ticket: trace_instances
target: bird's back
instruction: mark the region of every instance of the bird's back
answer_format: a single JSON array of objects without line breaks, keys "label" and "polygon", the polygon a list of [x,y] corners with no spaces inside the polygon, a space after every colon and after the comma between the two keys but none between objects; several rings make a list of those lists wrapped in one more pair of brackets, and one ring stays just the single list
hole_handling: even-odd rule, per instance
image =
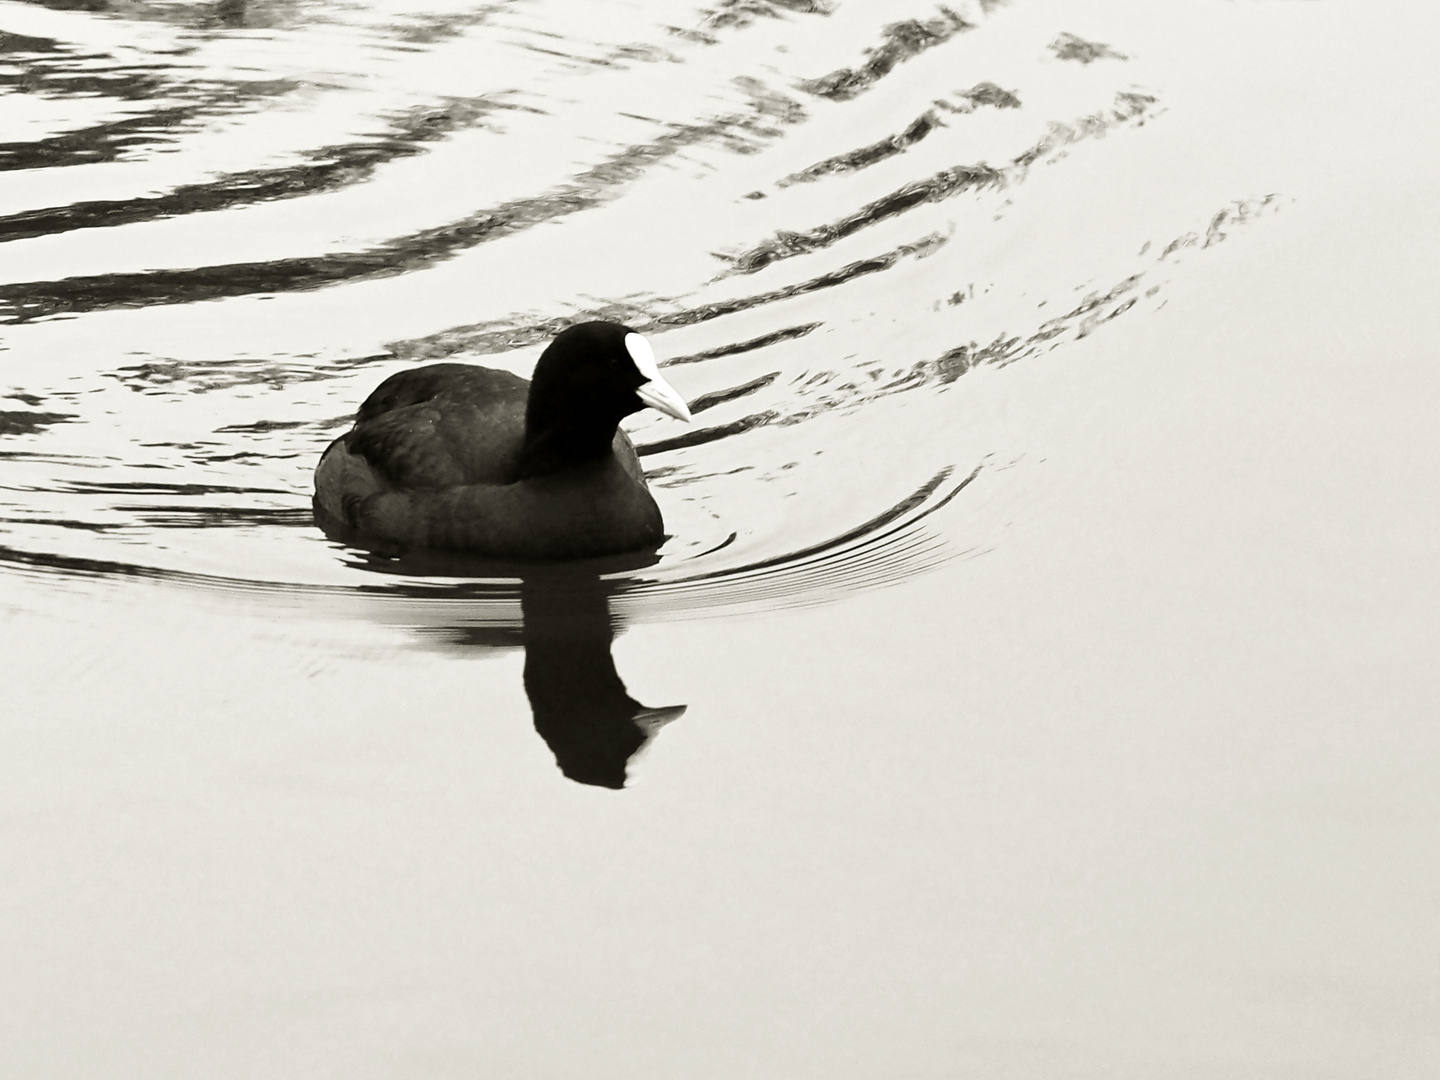
[{"label": "bird's back", "polygon": [[528,381],[508,372],[465,364],[436,364],[397,373],[384,381],[359,408],[354,429],[341,439],[348,453],[361,456],[393,487],[415,491],[437,490],[470,484],[508,484],[514,481],[524,436]]}]

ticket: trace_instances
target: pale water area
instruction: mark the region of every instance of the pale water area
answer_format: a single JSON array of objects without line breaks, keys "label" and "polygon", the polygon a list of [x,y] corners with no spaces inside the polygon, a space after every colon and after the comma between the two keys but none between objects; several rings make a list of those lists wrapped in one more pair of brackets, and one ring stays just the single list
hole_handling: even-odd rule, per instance
[{"label": "pale water area", "polygon": [[[374,2],[0,0],[0,866],[0,1074],[28,1078],[580,1078],[1423,1079],[1440,1075],[1440,766],[1437,528],[1437,90],[1434,6],[1307,0],[868,2],[857,0]],[[558,328],[603,316],[643,331],[696,417],[689,428],[652,413],[628,421],[671,535],[654,558],[560,571],[378,557],[328,541],[310,519],[313,464],[385,375],[436,358],[528,370]]]}]

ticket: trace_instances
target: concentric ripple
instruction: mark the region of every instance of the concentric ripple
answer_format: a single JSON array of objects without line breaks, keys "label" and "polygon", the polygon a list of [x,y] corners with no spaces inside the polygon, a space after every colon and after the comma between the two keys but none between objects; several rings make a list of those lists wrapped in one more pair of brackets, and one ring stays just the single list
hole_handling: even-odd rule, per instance
[{"label": "concentric ripple", "polygon": [[994,438],[1010,392],[1003,371],[1164,303],[1164,288],[1201,253],[1284,203],[1265,190],[1137,199],[1122,223],[1090,215],[1092,185],[1125,182],[1129,150],[1167,120],[1167,70],[1147,59],[1167,30],[1136,24],[1137,41],[1092,41],[1044,4],[711,3],[471,3],[424,15],[387,0],[350,4],[26,4],[0,1],[0,92],[9,126],[0,143],[0,572],[77,579],[146,579],[265,602],[386,608],[388,620],[430,605],[473,626],[514,627],[521,583],[579,572],[434,559],[382,560],[325,541],[309,515],[312,466],[376,383],[398,369],[443,357],[527,371],[554,332],[583,319],[615,318],[646,334],[697,418],[691,428],[643,415],[632,430],[672,536],[648,558],[579,569],[603,577],[616,618],[655,619],[819,603],[901,581],[990,542],[997,527],[971,496],[1004,473]]}]

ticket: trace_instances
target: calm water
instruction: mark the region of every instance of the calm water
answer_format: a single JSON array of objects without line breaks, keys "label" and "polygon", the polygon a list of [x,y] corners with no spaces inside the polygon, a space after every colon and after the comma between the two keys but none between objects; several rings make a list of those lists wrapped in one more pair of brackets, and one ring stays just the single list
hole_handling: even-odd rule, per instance
[{"label": "calm water", "polygon": [[[29,709],[5,737],[17,770],[6,821],[23,874],[8,908],[30,1010],[15,1029],[29,1076],[1221,1076],[1351,1076],[1384,1045],[1345,1026],[1304,1037],[1343,993],[1297,1018],[1288,959],[1253,1019],[1234,1003],[1261,991],[1204,955],[1224,912],[1281,905],[1334,883],[1265,884],[1261,843],[1179,937],[1165,916],[1250,834],[1229,819],[1158,856],[1134,828],[1188,828],[1177,791],[1265,791],[1285,770],[1205,774],[1185,705],[1151,729],[1150,705],[1101,709],[1052,669],[1083,638],[1151,648],[1150,597],[1184,595],[1195,561],[1125,606],[1099,578],[1066,637],[1066,583],[1154,553],[1115,535],[1087,550],[1084,511],[1041,466],[1069,446],[1072,489],[1113,468],[1137,481],[1113,506],[1162,531],[1171,479],[1108,455],[1103,427],[1141,415],[1203,458],[1217,440],[1189,422],[1183,381],[1218,365],[1201,344],[1224,305],[1313,326],[1300,288],[1224,285],[1320,193],[1361,189],[1303,119],[1335,112],[1367,161],[1365,119],[1332,60],[1350,54],[1353,85],[1394,74],[1383,45],[1343,42],[1383,20],[1332,4],[977,1],[944,6],[824,0],[442,2],[0,0],[0,575]],[[630,426],[671,535],[654,561],[568,573],[385,560],[326,541],[310,519],[312,468],[373,386],[425,360],[471,360],[526,373],[557,329],[599,317],[644,331],[697,418],[689,429],[650,413]],[[1437,992],[1409,975],[1375,993],[1408,1069],[1436,1044],[1382,1003]],[[1026,625],[1027,661],[985,660],[999,619]],[[1171,704],[1189,674],[1111,659]],[[1002,806],[1015,827],[962,836],[935,821],[978,821]],[[1017,523],[1050,540],[1010,579]],[[1215,587],[1239,597],[1254,559],[1237,551]],[[1230,473],[1198,470],[1192,489],[1223,506]],[[1282,637],[1320,671],[1317,623]],[[1027,583],[985,599],[974,581],[998,551],[997,580]],[[1081,376],[1109,351],[1129,359],[1128,375]],[[1279,401],[1258,369],[1235,400]],[[1324,935],[1366,921],[1326,910]],[[1204,1050],[1190,1015],[1204,1015],[1219,1050]],[[1198,666],[1209,639],[1175,631]],[[1137,804],[1115,795],[1156,767]],[[1093,1002],[1111,991],[1133,1030]],[[1124,860],[1096,837],[1127,836]]]}]

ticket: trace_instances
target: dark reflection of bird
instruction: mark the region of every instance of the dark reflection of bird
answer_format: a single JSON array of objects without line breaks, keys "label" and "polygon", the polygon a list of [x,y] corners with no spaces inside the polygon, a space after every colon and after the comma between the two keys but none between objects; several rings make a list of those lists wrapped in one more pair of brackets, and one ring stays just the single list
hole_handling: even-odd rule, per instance
[{"label": "dark reflection of bird", "polygon": [[614,633],[605,583],[594,574],[565,577],[526,577],[522,590],[525,650],[524,683],[537,731],[550,747],[563,774],[581,783],[619,789],[626,783],[628,761],[667,723],[685,713],[686,705],[647,709],[629,696],[610,655]]},{"label": "dark reflection of bird", "polygon": [[[612,569],[622,560],[526,568],[519,582],[520,618],[514,616],[515,581],[488,582],[478,588],[487,601],[477,612],[487,616],[481,622],[456,625],[452,622],[417,628],[431,645],[464,653],[522,647],[526,650],[523,679],[536,730],[550,747],[563,774],[578,782],[617,789],[625,786],[629,761],[655,737],[661,727],[685,713],[686,705],[648,708],[629,696],[612,660],[611,645],[619,625],[608,604],[617,584],[600,576],[601,568]],[[452,619],[456,610],[448,604],[442,610]],[[473,586],[466,591],[477,600]]]},{"label": "dark reflection of bird", "polygon": [[648,406],[683,421],[691,418],[683,398],[660,376],[650,345],[642,336],[616,323],[590,322],[563,330],[543,353],[530,383],[505,371],[452,362],[402,371],[384,381],[360,407],[353,429],[328,447],[316,470],[315,516],[326,533],[381,551],[434,550],[532,562],[576,559],[636,551],[657,545],[664,537],[662,515],[650,494],[632,444],[618,424],[623,417]]}]

